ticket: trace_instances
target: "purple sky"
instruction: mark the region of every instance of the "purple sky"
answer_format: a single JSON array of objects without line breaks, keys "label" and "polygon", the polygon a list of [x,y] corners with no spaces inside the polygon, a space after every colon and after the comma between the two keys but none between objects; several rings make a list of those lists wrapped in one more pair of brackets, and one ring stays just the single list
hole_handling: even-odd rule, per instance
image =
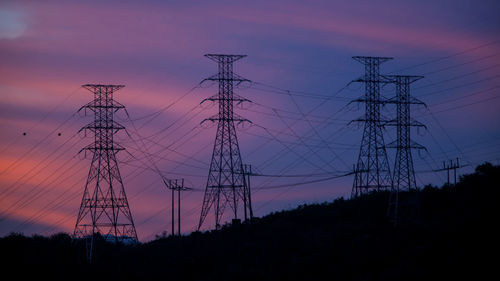
[{"label": "purple sky", "polygon": [[[382,64],[381,73],[422,75],[426,77],[412,85],[413,95],[428,104],[429,108],[413,108],[413,117],[427,125],[429,131],[413,132],[413,139],[428,148],[428,153],[414,153],[418,185],[443,184],[446,174],[427,172],[441,166],[443,160],[460,158],[462,164],[471,164],[459,171],[464,174],[483,161],[500,162],[500,73],[500,3],[496,1],[138,1],[102,1],[1,1],[0,13],[0,235],[16,232],[49,234],[61,231],[72,232],[76,218],[90,162],[76,153],[92,140],[75,134],[91,117],[72,114],[93,97],[80,85],[88,83],[125,84],[125,88],[115,93],[115,99],[125,105],[133,120],[163,109],[178,100],[152,120],[145,118],[135,121],[136,131],[123,113],[117,120],[127,127],[135,139],[142,136],[157,166],[170,178],[184,177],[189,186],[204,190],[216,127],[198,126],[203,119],[216,113],[217,107],[209,104],[199,105],[200,101],[218,92],[215,84],[206,83],[179,99],[201,81],[217,71],[216,64],[202,56],[207,53],[247,54],[233,66],[236,73],[260,84],[242,85],[235,92],[255,102],[236,111],[259,126],[239,129],[238,135],[243,161],[264,174],[298,174],[341,173],[350,169],[357,159],[362,128],[347,123],[363,114],[363,106],[347,105],[350,100],[363,95],[363,85],[353,84],[339,92],[347,83],[363,74],[363,66],[350,58],[356,55],[391,56],[394,60]],[[123,132],[116,138],[135,158],[125,153],[119,153],[121,171],[140,240],[146,241],[170,227],[170,196],[155,172],[136,168],[151,166],[147,158]],[[252,179],[256,216],[306,203],[329,201],[340,196],[349,197],[353,177],[287,188],[266,189],[266,187],[312,180],[317,178],[256,178]],[[203,192],[189,192],[183,198],[183,232],[193,231],[198,222]],[[387,128],[385,143],[395,140],[394,128]],[[394,87],[386,86],[381,93],[388,97],[394,95]],[[382,113],[389,117],[394,115],[394,108],[387,106]],[[393,164],[394,152],[389,150],[389,161]],[[306,120],[301,116],[315,108]],[[172,144],[174,152],[163,148]],[[335,97],[325,102],[325,95]],[[209,218],[205,226],[213,227]],[[171,128],[163,129],[179,119]]]}]

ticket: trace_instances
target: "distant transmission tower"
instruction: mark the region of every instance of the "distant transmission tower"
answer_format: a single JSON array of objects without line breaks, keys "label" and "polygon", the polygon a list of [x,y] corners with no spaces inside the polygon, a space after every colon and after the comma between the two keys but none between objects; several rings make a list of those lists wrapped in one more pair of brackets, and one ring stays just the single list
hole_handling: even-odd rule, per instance
[{"label": "distant transmission tower", "polygon": [[246,122],[247,120],[233,113],[234,102],[241,103],[249,100],[240,97],[233,94],[233,89],[235,82],[239,84],[245,81],[250,81],[233,73],[233,62],[245,57],[245,55],[235,55],[207,54],[206,57],[218,63],[218,74],[217,74],[205,80],[218,81],[219,87],[218,94],[207,99],[211,101],[218,102],[219,110],[218,114],[205,120],[217,122],[217,130],[209,172],[198,228],[200,229],[210,209],[213,207],[215,212],[215,225],[216,229],[220,228],[221,218],[228,203],[234,214],[234,222],[238,222],[238,204],[239,200],[246,201],[246,182],[234,123]]},{"label": "distant transmission tower", "polygon": [[[391,75],[386,78],[393,80],[396,86],[396,97],[387,102],[397,104],[397,118],[387,123],[387,125],[396,126],[397,130],[397,139],[387,146],[391,148],[396,148],[396,156],[393,175],[393,187],[390,194],[389,202],[388,215],[393,224],[397,225],[399,220],[403,219],[408,220],[420,220],[420,212],[416,181],[411,149],[425,149],[423,146],[410,139],[411,127],[426,127],[418,121],[412,119],[410,113],[411,105],[426,105],[410,95],[410,84],[424,77],[421,76]],[[405,195],[400,195],[400,191],[406,191]]]},{"label": "distant transmission tower", "polygon": [[387,82],[385,78],[380,75],[379,68],[380,64],[391,59],[387,57],[366,57],[356,56],[352,58],[365,65],[365,75],[353,82],[361,82],[365,84],[365,93],[364,97],[353,101],[365,103],[365,117],[354,121],[360,122],[364,122],[364,127],[360,150],[357,163],[354,170],[355,177],[352,190],[351,197],[357,197],[373,191],[377,191],[386,190],[392,186],[390,171],[383,135],[381,123],[380,107],[385,101],[382,100],[380,94],[380,82]]},{"label": "distant transmission tower", "polygon": [[123,88],[123,85],[105,85],[87,84],[82,86],[94,94],[94,99],[80,109],[94,111],[94,120],[79,131],[91,131],[94,135],[94,142],[81,150],[89,151],[93,153],[92,161],[82,199],[74,232],[74,237],[91,239],[90,248],[87,253],[91,261],[93,250],[93,238],[96,233],[103,235],[105,239],[114,241],[137,240],[137,236],[131,213],[125,192],[116,157],[116,153],[124,148],[114,142],[114,135],[124,127],[113,119],[115,112],[125,107],[113,99],[113,92]]}]

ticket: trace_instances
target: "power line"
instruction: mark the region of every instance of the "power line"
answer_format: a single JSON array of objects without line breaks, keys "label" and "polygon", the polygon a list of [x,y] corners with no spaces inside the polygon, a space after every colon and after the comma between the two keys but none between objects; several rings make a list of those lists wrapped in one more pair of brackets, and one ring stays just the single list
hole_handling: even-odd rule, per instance
[{"label": "power line", "polygon": [[[462,96],[456,98],[450,99],[436,103],[430,105],[433,107],[440,105],[458,101],[459,100],[485,93],[490,92],[488,91],[494,90],[500,88],[500,85],[496,85],[496,86],[483,90],[474,92],[473,93]],[[424,115],[423,113],[422,115]]]},{"label": "power line", "polygon": [[493,100],[500,98],[500,96],[493,96],[495,97],[491,97],[477,101],[468,103],[445,109],[433,112],[431,115],[433,114],[437,114],[449,111],[458,109],[475,105],[479,104]]},{"label": "power line", "polygon": [[135,119],[134,121],[140,120],[144,119],[149,118],[147,121],[143,122],[143,124],[138,128],[140,129],[144,126],[149,123],[156,118],[162,113],[177,103],[188,95],[201,86],[201,82],[196,85],[183,94],[178,98],[168,105],[159,110],[154,113],[143,116]]},{"label": "power line", "polygon": [[289,97],[293,102],[299,112],[302,116],[307,122],[309,126],[314,133],[320,140],[321,142],[327,146],[332,154],[338,159],[347,167],[349,167],[342,158],[340,158],[338,154],[332,149],[331,148],[327,142],[323,139],[316,129],[306,117],[306,116],[302,111],[300,108],[300,107],[293,97],[290,95]]},{"label": "power line", "polygon": [[350,172],[343,174],[329,177],[320,179],[307,181],[303,182],[299,182],[288,184],[277,185],[271,186],[264,186],[259,188],[259,190],[274,189],[288,187],[292,187],[309,184],[314,183],[329,181],[331,180],[340,178],[352,175],[355,172]]},{"label": "power line", "polygon": [[9,170],[16,165],[33,151],[39,146],[43,143],[51,136],[69,121],[74,117],[76,113],[73,113],[70,117],[65,120],[48,134],[34,145],[20,157],[10,164],[7,168],[0,172],[0,175],[5,173]]},{"label": "power line", "polygon": [[[474,71],[459,75],[452,77],[448,79],[439,81],[434,83],[427,84],[416,88],[414,89],[416,90],[433,86],[447,82],[463,78],[471,75],[480,73],[497,67],[500,66],[500,63],[489,67],[484,68]],[[498,76],[494,76],[492,77],[496,77]]]},{"label": "power line", "polygon": [[272,90],[260,88],[253,86],[249,88],[253,89],[266,92],[290,96],[289,95],[300,97],[304,97],[313,99],[332,100],[344,101],[348,101],[348,98],[336,97],[328,95],[321,94],[317,94],[309,92],[300,91],[283,89],[273,86],[259,82],[252,81],[254,82],[251,83],[255,84],[260,85],[271,88]]},{"label": "power line", "polygon": [[[351,144],[330,142],[332,143],[332,144],[345,147],[345,149],[357,149],[359,146]],[[252,136],[263,138],[269,140],[275,140],[274,138],[244,131],[241,132],[243,133]],[[283,143],[292,145],[296,146],[300,146],[303,144],[300,142],[294,142],[281,140]],[[309,147],[320,148],[328,148],[327,146],[323,145],[308,144]],[[311,139],[303,137],[302,138],[305,139],[314,140],[316,139]],[[272,131],[272,130],[268,128],[268,130]]]},{"label": "power line", "polygon": [[[56,155],[56,153],[72,140],[77,134],[74,134],[73,136],[66,140],[63,144],[59,146],[51,153],[47,154],[45,158],[38,162],[35,166],[30,169],[19,178],[12,184],[10,185],[0,192],[0,196],[8,196],[18,189],[19,187],[18,183],[19,184],[22,180],[33,172],[41,165],[45,162],[49,160],[51,157]],[[54,158],[46,165],[37,172],[27,179],[31,179],[42,172],[45,169],[52,163],[57,160],[63,155],[67,152],[73,148],[71,147],[65,150],[65,151]]]},{"label": "power line", "polygon": [[[329,118],[326,117],[322,119],[324,120],[313,120],[301,118],[292,117],[284,115],[277,116],[275,112],[285,112],[285,111],[278,109],[272,108],[270,109],[274,112],[274,114],[256,110],[250,109],[244,109],[244,110],[256,113],[262,114],[268,116],[275,117],[279,118],[279,117],[291,120],[302,122],[327,123],[325,124],[335,124],[339,125],[340,124],[345,124],[341,121],[346,121],[348,120]],[[332,120],[330,121],[324,121],[326,120]],[[315,118],[317,117],[312,117]]]},{"label": "power line", "polygon": [[407,70],[425,65],[430,64],[444,60],[464,54],[489,46],[496,44],[500,42],[500,39],[492,41],[491,41],[487,43],[471,48],[455,53],[452,54],[447,56],[441,57],[421,63],[420,63],[407,67],[397,70],[389,72],[389,74],[396,73],[400,73],[406,70]]},{"label": "power line", "polygon": [[[28,195],[23,196],[20,198],[6,209],[1,212],[6,213],[8,213],[11,209],[15,208],[24,200],[28,199],[27,203],[26,203],[19,207],[22,208],[37,199],[37,196],[42,193],[43,190],[40,190],[33,195],[32,196],[31,193],[41,186],[44,182],[54,175],[52,174],[40,181],[35,185],[27,192],[26,192]],[[71,149],[74,147],[71,147],[65,151],[56,158],[55,158],[37,173],[33,175],[30,179],[37,175],[46,168],[53,162],[63,155]],[[61,165],[59,166],[57,170],[59,170],[67,166],[69,162],[70,162],[75,158],[73,157],[68,160]],[[8,198],[8,196],[14,191],[10,191],[12,192],[5,194],[4,198]],[[68,171],[73,168],[76,164],[76,162],[74,165],[67,169],[65,170]],[[18,184],[19,180],[15,182]],[[31,199],[30,200],[30,195],[31,195]]]},{"label": "power line", "polygon": [[494,57],[500,55],[500,53],[495,53],[485,56],[481,57],[477,59],[472,60],[462,63],[457,64],[440,69],[434,71],[423,73],[422,75],[426,76],[444,71],[462,66],[477,62]]},{"label": "power line", "polygon": [[[281,170],[282,175],[285,171],[290,169],[296,166],[296,165],[301,163],[300,160],[302,159],[297,159],[296,161],[291,163],[286,167]],[[343,128],[341,128],[341,129],[337,131],[330,135],[330,137],[332,137],[334,136],[341,131],[342,131]],[[256,193],[261,190],[259,188],[263,186],[264,186],[265,183],[262,183],[262,185],[258,187],[255,193]],[[280,194],[277,196],[279,196],[287,192],[291,187],[289,188]],[[276,197],[272,199],[268,202],[272,201],[278,197]],[[267,182],[269,182],[268,180]]]},{"label": "power line", "polygon": [[[276,114],[280,119],[285,125],[288,129],[308,150],[326,165],[330,166],[330,168],[334,168],[332,164],[328,161],[326,161],[317,153],[302,140],[302,138],[298,137],[298,136],[288,123],[287,123],[281,118],[280,117],[280,116],[276,111]],[[309,158],[305,158],[303,159],[307,159]]]},{"label": "power line", "polygon": [[[27,130],[28,132],[32,130],[43,122],[44,122],[46,118],[55,111],[71,97],[77,92],[81,89],[81,87],[77,87],[76,89],[72,91],[60,102],[42,116],[43,117],[39,119],[38,118],[36,123],[34,124]],[[3,155],[5,151],[7,151],[10,147],[16,143],[18,143],[21,137],[21,135],[19,135],[13,142],[9,144],[0,151],[0,155],[1,153]],[[50,135],[54,132],[52,132],[48,134]]]}]

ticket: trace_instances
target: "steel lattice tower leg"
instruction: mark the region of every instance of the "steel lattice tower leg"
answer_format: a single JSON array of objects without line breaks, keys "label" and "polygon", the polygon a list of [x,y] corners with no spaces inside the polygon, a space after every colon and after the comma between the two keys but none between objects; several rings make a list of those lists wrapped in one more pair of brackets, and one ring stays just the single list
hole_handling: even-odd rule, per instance
[{"label": "steel lattice tower leg", "polygon": [[[387,145],[391,148],[396,148],[396,156],[393,175],[393,187],[391,190],[389,201],[388,215],[393,224],[397,225],[400,217],[404,217],[407,220],[411,220],[418,221],[420,217],[420,212],[416,181],[411,149],[424,149],[424,147],[411,140],[411,127],[424,127],[424,125],[412,119],[410,113],[411,105],[416,104],[425,105],[424,103],[414,98],[410,94],[410,84],[424,77],[421,76],[394,75],[392,76],[386,76],[396,84],[396,97],[388,102],[397,104],[397,115],[396,120],[392,120],[388,124],[397,128],[397,140]],[[400,191],[407,191],[404,198],[400,196]]]},{"label": "steel lattice tower leg", "polygon": [[130,240],[137,240],[137,235],[125,192],[116,157],[116,153],[124,148],[114,142],[114,134],[125,128],[113,120],[115,112],[125,107],[113,99],[113,92],[122,89],[123,85],[103,85],[87,84],[82,86],[94,93],[94,100],[80,108],[94,112],[94,120],[80,130],[91,131],[94,135],[94,142],[80,151],[89,151],[93,153],[92,161],[84,191],[74,231],[74,236],[80,238],[91,238],[90,249],[88,258],[91,259],[93,250],[93,238],[96,233],[103,235],[105,239],[117,241]]},{"label": "steel lattice tower leg", "polygon": [[383,135],[381,123],[380,106],[385,102],[381,100],[380,91],[380,83],[385,81],[379,72],[379,68],[380,64],[393,58],[379,57],[363,57],[355,56],[354,59],[365,65],[365,75],[353,82],[363,82],[365,85],[365,96],[354,101],[365,103],[365,117],[354,121],[364,122],[364,127],[360,150],[357,163],[355,167],[355,177],[352,190],[351,197],[357,197],[370,192],[385,190],[392,186],[390,171]]},{"label": "steel lattice tower leg", "polygon": [[198,228],[200,229],[210,209],[214,206],[215,216],[215,225],[216,229],[220,228],[221,218],[228,203],[233,211],[235,220],[238,220],[238,201],[243,199],[245,192],[245,185],[244,172],[235,127],[235,122],[239,123],[247,121],[233,113],[233,108],[234,102],[242,102],[247,100],[233,94],[234,82],[240,83],[247,80],[233,73],[233,63],[246,55],[231,55],[207,54],[206,57],[218,63],[218,74],[217,74],[205,80],[218,81],[219,86],[219,90],[218,94],[205,100],[215,101],[218,102],[219,113],[216,115],[203,121],[208,121],[217,122],[217,130],[205,193]]}]

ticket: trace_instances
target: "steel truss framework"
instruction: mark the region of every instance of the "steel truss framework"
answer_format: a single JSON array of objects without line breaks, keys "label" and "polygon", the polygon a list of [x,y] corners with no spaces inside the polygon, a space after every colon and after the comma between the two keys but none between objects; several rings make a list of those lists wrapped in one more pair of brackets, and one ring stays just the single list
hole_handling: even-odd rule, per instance
[{"label": "steel truss framework", "polygon": [[234,86],[249,80],[243,78],[233,73],[233,63],[236,61],[245,57],[245,55],[237,55],[207,54],[206,57],[218,63],[218,73],[204,80],[217,81],[219,86],[218,94],[202,101],[212,101],[218,103],[218,114],[204,120],[203,122],[208,121],[217,122],[217,129],[209,171],[198,228],[200,229],[210,210],[213,206],[215,214],[215,225],[216,229],[220,228],[222,216],[227,205],[229,205],[233,212],[235,220],[238,220],[238,204],[241,199],[244,203],[245,213],[249,204],[247,204],[249,191],[248,191],[238,142],[235,127],[235,123],[249,122],[233,112],[234,104],[248,101],[248,100],[234,94],[233,91]]},{"label": "steel truss framework", "polygon": [[91,110],[94,114],[94,120],[79,131],[91,131],[94,135],[94,142],[81,150],[91,152],[93,156],[74,231],[74,236],[78,238],[92,238],[88,254],[92,256],[93,238],[95,234],[100,233],[105,239],[115,241],[131,240],[136,241],[137,235],[116,158],[116,153],[125,148],[114,142],[114,134],[125,128],[114,120],[114,114],[125,107],[113,99],[113,92],[123,88],[123,85],[111,85],[87,84],[82,86],[94,94],[94,99],[79,110]]},{"label": "steel truss framework", "polygon": [[365,66],[365,75],[352,82],[361,82],[365,84],[365,96],[353,101],[365,104],[365,116],[354,121],[364,123],[363,134],[357,163],[354,168],[354,172],[355,176],[352,190],[351,197],[358,197],[364,194],[374,191],[386,190],[392,186],[392,182],[385,144],[383,136],[383,131],[380,110],[381,105],[385,103],[380,94],[380,84],[388,81],[380,73],[380,64],[392,59],[387,57],[367,57],[357,56],[352,58],[361,63]]},{"label": "steel truss framework", "polygon": [[[399,220],[415,221],[420,219],[420,211],[416,181],[412,155],[412,149],[426,149],[422,146],[411,139],[411,127],[426,127],[421,123],[412,119],[410,113],[411,105],[421,105],[425,106],[425,103],[411,96],[410,89],[410,84],[424,77],[421,76],[395,75],[385,77],[396,85],[396,97],[387,102],[397,104],[397,114],[396,119],[388,122],[387,125],[396,127],[397,135],[397,139],[386,146],[396,149],[396,156],[394,165],[393,180],[393,186],[390,194],[388,211],[388,215],[393,224],[397,225]],[[407,191],[404,198],[400,196],[400,191]]]}]

